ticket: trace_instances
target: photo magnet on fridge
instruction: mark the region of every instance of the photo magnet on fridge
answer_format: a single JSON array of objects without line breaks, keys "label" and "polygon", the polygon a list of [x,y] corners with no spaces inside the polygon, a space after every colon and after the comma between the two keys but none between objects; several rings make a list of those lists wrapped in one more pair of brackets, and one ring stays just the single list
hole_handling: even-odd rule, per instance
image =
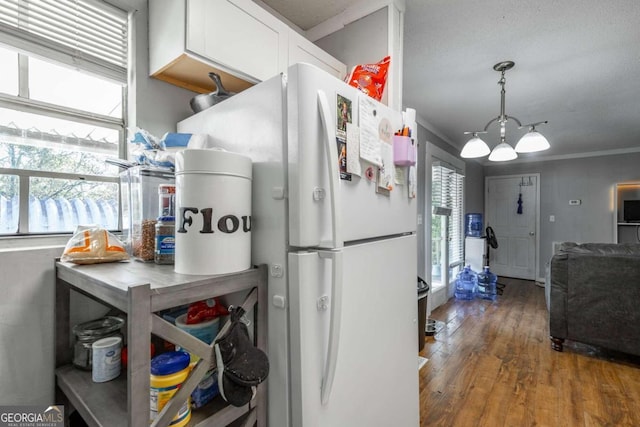
[{"label": "photo magnet on fridge", "polygon": [[337,93],[336,97],[337,101],[336,105],[337,111],[336,118],[337,116],[337,126],[338,136],[346,136],[347,127],[347,123],[352,123],[352,101],[349,99]]},{"label": "photo magnet on fridge", "polygon": [[338,157],[340,176],[341,179],[351,181],[352,179],[351,174],[347,172],[347,143],[345,138],[336,137],[337,146],[338,150]]}]

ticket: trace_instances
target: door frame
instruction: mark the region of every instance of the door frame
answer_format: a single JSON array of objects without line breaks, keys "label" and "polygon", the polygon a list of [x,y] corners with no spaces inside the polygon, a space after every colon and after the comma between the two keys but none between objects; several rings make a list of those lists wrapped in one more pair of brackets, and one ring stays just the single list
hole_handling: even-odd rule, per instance
[{"label": "door frame", "polygon": [[536,212],[535,235],[535,246],[534,271],[534,280],[538,282],[543,282],[544,280],[540,275],[539,263],[540,257],[540,186],[540,173],[521,173],[523,174],[495,175],[485,176],[484,195],[485,204],[484,209],[485,227],[486,225],[486,221],[489,217],[489,196],[488,192],[489,188],[489,181],[492,179],[515,178],[526,176],[532,176],[536,177]]},{"label": "door frame", "polygon": [[[432,192],[432,163],[434,157],[449,164],[462,171],[463,176],[465,175],[466,162],[444,150],[427,140],[425,143],[426,147],[425,164],[425,173],[424,204],[425,208],[424,215],[424,240],[425,262],[425,275],[429,284],[432,284],[431,269],[431,253],[432,241],[431,237],[432,217],[432,206],[431,202]],[[449,277],[449,282],[445,288],[436,295],[433,294],[433,286],[430,286],[427,304],[427,315],[430,316],[432,310],[437,307],[447,302],[449,298],[453,297],[454,288]],[[465,210],[466,184],[463,187],[463,214]],[[465,245],[463,240],[462,245]]]}]

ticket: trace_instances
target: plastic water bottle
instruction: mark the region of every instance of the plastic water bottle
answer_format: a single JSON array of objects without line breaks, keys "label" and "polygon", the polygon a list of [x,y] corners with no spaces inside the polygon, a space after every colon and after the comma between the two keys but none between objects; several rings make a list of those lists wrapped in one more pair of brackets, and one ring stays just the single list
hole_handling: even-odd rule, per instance
[{"label": "plastic water bottle", "polygon": [[477,295],[479,298],[494,301],[497,299],[497,276],[490,271],[489,266],[485,266],[482,272],[477,275],[478,283],[478,291]]},{"label": "plastic water bottle", "polygon": [[465,232],[465,237],[482,237],[483,227],[483,215],[480,213],[470,213],[465,215],[465,225],[466,223]]},{"label": "plastic water bottle", "polygon": [[473,300],[477,292],[478,284],[478,280],[477,275],[467,264],[463,270],[458,273],[455,284],[455,289],[454,294],[457,299],[466,300]]}]

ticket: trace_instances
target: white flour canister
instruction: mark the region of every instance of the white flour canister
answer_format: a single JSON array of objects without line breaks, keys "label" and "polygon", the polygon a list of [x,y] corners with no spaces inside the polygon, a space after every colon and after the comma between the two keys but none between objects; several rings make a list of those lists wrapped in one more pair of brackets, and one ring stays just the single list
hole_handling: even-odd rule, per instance
[{"label": "white flour canister", "polygon": [[231,273],[248,269],[251,265],[251,199],[252,163],[248,157],[226,151],[199,149],[187,149],[176,154],[176,178],[175,261],[174,268],[177,273],[206,275]]}]

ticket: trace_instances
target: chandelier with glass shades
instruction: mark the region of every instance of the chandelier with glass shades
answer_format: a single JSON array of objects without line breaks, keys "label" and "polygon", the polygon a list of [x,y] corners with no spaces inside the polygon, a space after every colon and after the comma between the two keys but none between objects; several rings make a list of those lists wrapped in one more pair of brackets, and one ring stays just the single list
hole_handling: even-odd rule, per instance
[{"label": "chandelier with glass shades", "polygon": [[[490,153],[488,160],[492,161],[507,161],[515,159],[518,157],[517,153],[527,153],[541,151],[550,148],[549,142],[543,135],[536,131],[536,126],[548,123],[547,121],[538,122],[524,125],[516,118],[505,114],[505,72],[513,67],[515,63],[511,61],[503,61],[493,66],[493,69],[501,73],[501,77],[498,83],[501,87],[501,94],[500,115],[487,123],[483,131],[464,132],[464,134],[471,134],[472,138],[466,143],[461,152],[461,157],[466,158],[476,158],[485,156]],[[510,119],[517,123],[519,129],[528,127],[528,132],[519,140],[514,149],[510,144],[506,142],[506,124]],[[477,135],[482,134],[486,134],[489,127],[494,121],[500,124],[500,142],[491,151],[487,144]]]}]

